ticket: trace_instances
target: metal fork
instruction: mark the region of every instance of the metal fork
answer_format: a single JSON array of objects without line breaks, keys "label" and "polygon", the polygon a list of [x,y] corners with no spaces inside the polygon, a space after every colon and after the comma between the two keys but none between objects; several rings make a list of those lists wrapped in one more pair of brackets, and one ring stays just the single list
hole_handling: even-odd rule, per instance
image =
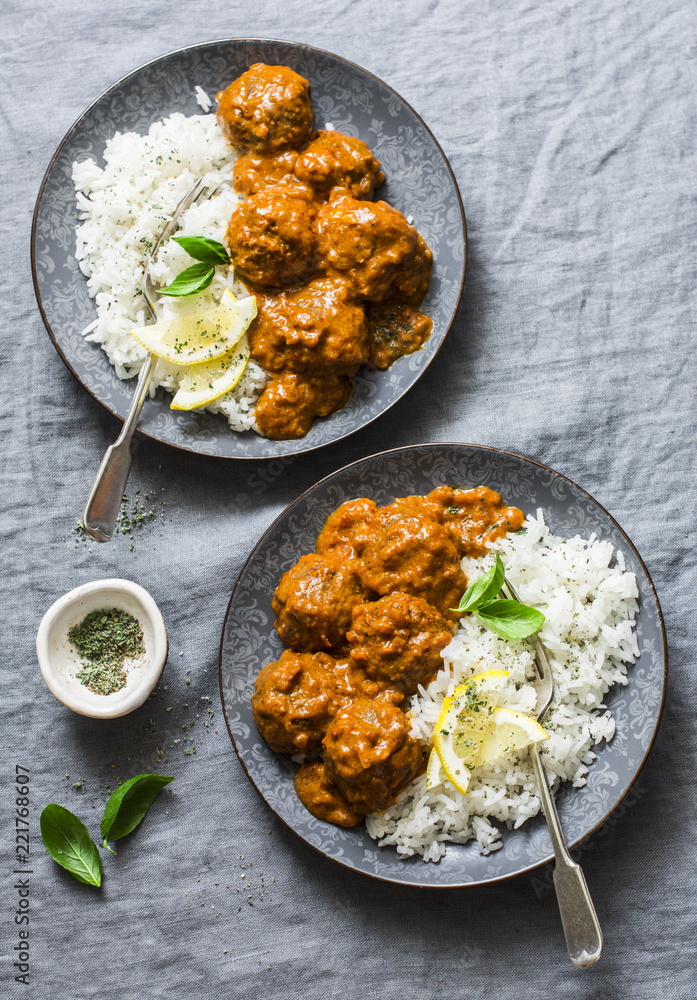
[{"label": "metal fork", "polygon": [[[579,968],[589,968],[600,958],[603,945],[603,936],[595,909],[581,868],[572,858],[568,850],[556,807],[541,759],[539,744],[531,744],[530,751],[534,773],[555,856],[554,883],[569,956],[573,964]],[[539,639],[534,638],[535,662],[539,680],[536,685],[537,696],[535,709],[538,721],[542,721],[554,697],[554,682],[551,667],[545,650]],[[520,602],[520,598],[508,579],[504,578],[504,586],[511,598]]]},{"label": "metal fork", "polygon": [[[152,355],[148,353],[147,357],[140,371],[133,398],[118,439],[106,451],[84,509],[82,521],[85,532],[97,541],[104,542],[112,538],[132,462],[130,446],[152,379],[154,363]],[[148,256],[142,281],[142,293],[153,320],[157,322],[157,309],[160,295],[151,278],[150,267],[163,243],[170,238],[177,229],[180,216],[192,205],[214,195],[218,189],[211,190],[200,178],[179,202],[170,220],[161,231]]]}]

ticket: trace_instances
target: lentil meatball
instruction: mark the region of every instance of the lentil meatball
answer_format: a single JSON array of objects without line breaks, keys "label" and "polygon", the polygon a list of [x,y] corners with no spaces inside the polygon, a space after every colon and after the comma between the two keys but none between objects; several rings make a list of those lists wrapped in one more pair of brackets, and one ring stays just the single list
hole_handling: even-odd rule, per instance
[{"label": "lentil meatball", "polygon": [[402,516],[425,517],[442,524],[443,518],[443,509],[441,504],[431,498],[430,494],[426,496],[414,495],[395,498],[392,504],[382,507],[379,511],[382,523],[386,524],[398,517]]},{"label": "lentil meatball", "polygon": [[365,671],[367,676],[401,691],[407,697],[416,693],[418,685],[428,685],[443,664],[441,652],[453,637],[448,624],[436,609],[421,598],[398,592],[384,596],[376,602],[361,605],[353,609],[353,628],[347,634],[352,660]]},{"label": "lentil meatball", "polygon": [[466,586],[466,578],[460,566],[457,550],[444,527],[430,518],[404,515],[391,518],[378,534],[363,563],[362,579],[366,587],[382,596],[398,590],[422,598],[437,608],[446,619],[453,620],[458,616],[450,609],[457,606]]},{"label": "lentil meatball", "polygon": [[309,652],[334,649],[339,650],[346,648],[346,634],[352,623],[352,608],[364,601],[367,595],[361,583],[356,563],[331,556],[308,554],[282,576],[273,598],[272,605],[276,618],[275,627],[284,644],[296,650]]},{"label": "lentil meatball", "polygon": [[390,299],[410,304],[415,307],[420,306],[429,288],[433,257],[432,252],[421,235],[417,233],[417,240],[413,253],[404,259],[397,267],[394,272],[392,281],[387,295]]},{"label": "lentil meatball", "polygon": [[368,360],[368,331],[364,307],[351,299],[346,283],[342,278],[317,278],[305,285],[275,294],[257,295],[258,313],[249,330],[252,357],[268,372],[352,374]]},{"label": "lentil meatball", "polygon": [[419,744],[410,737],[408,722],[404,713],[389,701],[381,698],[373,699],[357,698],[341,710],[331,724],[323,742],[325,768],[328,778],[336,784],[345,798],[357,808],[367,813],[377,810],[384,810],[393,804],[397,795],[421,770],[423,757]]},{"label": "lentil meatball", "polygon": [[379,512],[375,501],[365,498],[359,498],[344,503],[331,514],[325,523],[317,539],[316,550],[319,554],[335,553],[344,558],[361,558],[373,540]]},{"label": "lentil meatball", "polygon": [[288,67],[257,63],[216,96],[219,102],[217,117],[223,132],[235,148],[259,150],[270,152],[287,147],[298,147],[307,142],[312,132],[313,118],[308,81]]},{"label": "lentil meatball", "polygon": [[520,509],[507,506],[497,492],[485,486],[465,489],[442,486],[431,492],[427,498],[429,503],[439,505],[441,512],[440,519],[462,555],[478,557],[487,553],[492,542],[508,533],[520,531],[526,517]]},{"label": "lentil meatball", "polygon": [[256,405],[254,413],[257,425],[262,434],[271,439],[284,440],[299,438],[307,434],[311,428],[315,418],[327,416],[343,407],[351,396],[352,382],[348,376],[327,375],[316,377],[292,373],[279,376],[266,385]]},{"label": "lentil meatball", "polygon": [[357,200],[344,191],[336,188],[332,193],[329,202],[320,209],[318,217],[318,251],[326,269],[344,275],[351,285],[353,293],[359,297],[375,301],[381,300],[389,289],[398,266],[414,254],[417,246],[418,233],[400,212],[383,201],[371,202]]},{"label": "lentil meatball", "polygon": [[249,151],[238,158],[235,162],[233,170],[233,185],[235,190],[241,193],[250,195],[265,187],[274,185],[287,178],[292,171],[299,154],[297,150],[283,150],[271,154],[253,151]]},{"label": "lentil meatball", "polygon": [[302,753],[319,749],[331,721],[341,706],[349,700],[357,688],[352,684],[349,665],[339,663],[327,653],[299,653],[286,650],[278,660],[263,667],[256,680],[252,703],[254,720],[260,733],[274,751],[288,753]]},{"label": "lentil meatball", "polygon": [[296,774],[294,780],[296,792],[300,800],[312,815],[323,821],[349,828],[359,825],[364,819],[364,812],[352,805],[341,792],[336,784],[328,778],[324,763],[320,761],[302,763]]},{"label": "lentil meatball", "polygon": [[334,131],[319,130],[313,134],[311,142],[301,152],[295,164],[294,171],[299,180],[313,188],[319,198],[326,200],[334,187],[345,188],[355,199],[371,199],[374,189],[384,182],[384,175],[380,169],[380,164],[366,144],[359,139]]},{"label": "lentil meatball", "polygon": [[314,269],[317,240],[314,226],[318,207],[309,189],[300,184],[280,183],[262,189],[242,202],[231,215],[226,234],[231,259],[239,276],[252,283],[264,287],[280,287],[301,280]]}]

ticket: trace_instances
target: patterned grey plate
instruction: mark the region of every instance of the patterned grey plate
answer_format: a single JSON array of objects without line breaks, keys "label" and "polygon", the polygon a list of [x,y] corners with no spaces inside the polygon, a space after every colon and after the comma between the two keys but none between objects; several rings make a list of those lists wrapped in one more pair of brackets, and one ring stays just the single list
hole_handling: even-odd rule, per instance
[{"label": "patterned grey plate", "polygon": [[283,648],[273,628],[272,596],[280,577],[302,554],[313,551],[316,537],[329,513],[347,499],[366,495],[382,506],[400,495],[423,494],[442,484],[486,485],[500,491],[506,501],[531,513],[541,506],[552,532],[564,535],[597,533],[623,552],[629,569],[636,574],[641,599],[636,631],[641,655],[629,672],[629,686],[612,691],[607,699],[617,723],[615,739],[597,749],[598,757],[589,770],[587,786],[575,789],[564,787],[557,800],[568,843],[576,845],[599,827],[622,800],[640,771],[652,745],[662,713],[667,667],[664,627],[658,599],[645,566],[626,534],[607,512],[572,481],[542,465],[509,452],[463,444],[435,444],[397,449],[368,457],[326,477],[291,504],[270,527],[251,554],[236,583],[223,628],[220,657],[221,695],[228,728],[239,758],[251,781],[274,812],[312,847],[346,867],[391,882],[423,887],[458,887],[501,880],[535,868],[552,859],[551,845],[544,821],[539,817],[515,831],[503,831],[503,848],[483,858],[474,845],[448,845],[447,855],[438,863],[425,863],[421,858],[401,859],[392,847],[378,847],[362,827],[348,831],[314,819],[295,796],[292,777],[296,767],[288,757],[271,751],[256,731],[249,702],[259,668],[279,656]]},{"label": "patterned grey plate", "polygon": [[115,415],[125,417],[135,382],[120,382],[99,346],[86,343],[80,333],[97,315],[74,256],[76,209],[71,173],[72,162],[94,156],[100,162],[106,140],[118,130],[145,133],[152,122],[176,111],[190,115],[201,112],[193,91],[198,84],[212,97],[256,61],[288,65],[309,79],[317,126],[330,122],[338,129],[361,138],[376,152],[388,177],[380,195],[412,219],[434,251],[434,274],[424,309],[433,319],[434,330],[423,350],[399,361],[385,372],[360,372],[349,404],[330,418],[320,420],[304,439],[274,443],[253,433],[233,434],[222,417],[201,413],[185,413],[169,410],[169,395],[146,403],[138,429],[148,436],[186,450],[227,458],[254,459],[306,452],[338,440],[362,428],[388,409],[418,380],[437,353],[454,318],[463,287],[466,255],[465,218],[456,182],[440,146],[417,114],[390,88],[369,73],[339,57],[305,45],[265,39],[231,39],[205,43],[170,53],[136,70],[101,95],[69,130],[48,167],[37,201],[32,232],[32,267],[36,294],[46,327],[63,361],[90,394]]}]

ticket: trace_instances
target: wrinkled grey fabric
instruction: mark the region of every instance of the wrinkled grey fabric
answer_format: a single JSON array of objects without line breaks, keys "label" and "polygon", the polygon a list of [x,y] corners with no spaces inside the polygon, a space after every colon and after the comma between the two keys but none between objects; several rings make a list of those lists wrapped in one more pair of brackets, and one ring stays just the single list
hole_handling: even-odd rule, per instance
[{"label": "wrinkled grey fabric", "polygon": [[[150,997],[363,998],[684,998],[694,996],[695,894],[695,421],[696,25],[691,0],[405,0],[401,4],[338,0],[237,2],[23,0],[4,10],[2,158],[3,578],[2,746],[4,761],[1,928],[2,995],[75,1000]],[[322,859],[276,822],[238,765],[220,710],[216,663],[222,621],[234,581],[254,543],[280,510],[323,475],[362,456],[388,447],[431,440],[465,441],[504,447],[548,464],[583,486],[616,517],[644,557],[663,605],[671,672],[663,723],[645,768],[623,806],[580,853],[607,940],[602,961],[588,972],[569,965],[548,870],[487,888],[423,893],[378,883]],[[143,441],[136,454],[130,484],[166,499],[166,511],[137,534],[102,546],[78,541],[72,532],[104,450],[117,434],[117,423],[71,378],[45,332],[32,290],[29,249],[32,209],[49,158],[72,122],[103,89],[137,66],[176,47],[231,35],[289,38],[335,51],[385,79],[424,117],[450,158],[466,207],[470,242],[466,289],[458,318],[439,356],[417,386],[382,419],[343,443],[280,465],[220,463]],[[82,582],[110,576],[134,579],[154,594],[167,622],[172,651],[158,696],[123,720],[101,724],[73,714],[51,697],[37,669],[34,641],[41,615],[58,596]],[[77,884],[42,851],[38,823],[41,807],[54,800],[80,814],[95,836],[108,785],[152,768],[177,776],[137,832],[106,857],[102,891]],[[15,982],[14,773],[18,764],[30,771],[32,859],[29,987]],[[196,754],[183,754],[182,734],[193,718]]]}]

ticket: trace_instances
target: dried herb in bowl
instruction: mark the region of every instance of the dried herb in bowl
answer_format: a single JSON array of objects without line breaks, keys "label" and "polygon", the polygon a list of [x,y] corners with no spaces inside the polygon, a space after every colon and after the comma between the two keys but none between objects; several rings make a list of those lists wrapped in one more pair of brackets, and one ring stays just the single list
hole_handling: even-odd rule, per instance
[{"label": "dried herb in bowl", "polygon": [[142,627],[135,617],[122,610],[112,608],[97,610],[87,615],[81,623],[70,629],[67,637],[76,647],[83,661],[83,667],[75,676],[90,690],[99,695],[109,695],[123,688],[126,683],[125,660],[137,658],[145,652]]}]

